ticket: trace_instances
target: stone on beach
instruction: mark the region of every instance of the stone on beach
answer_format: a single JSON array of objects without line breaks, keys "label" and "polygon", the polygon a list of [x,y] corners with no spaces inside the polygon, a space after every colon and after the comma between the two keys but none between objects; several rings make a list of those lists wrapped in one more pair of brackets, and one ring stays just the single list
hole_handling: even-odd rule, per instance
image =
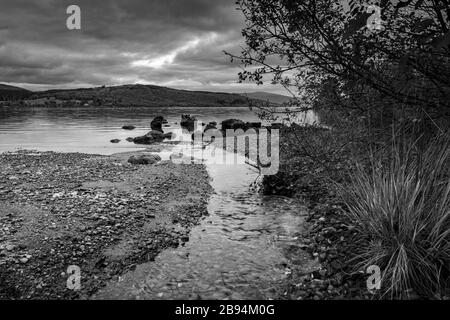
[{"label": "stone on beach", "polygon": [[161,157],[157,155],[143,155],[139,156],[131,156],[128,160],[128,162],[132,164],[147,165],[151,165],[161,161]]}]

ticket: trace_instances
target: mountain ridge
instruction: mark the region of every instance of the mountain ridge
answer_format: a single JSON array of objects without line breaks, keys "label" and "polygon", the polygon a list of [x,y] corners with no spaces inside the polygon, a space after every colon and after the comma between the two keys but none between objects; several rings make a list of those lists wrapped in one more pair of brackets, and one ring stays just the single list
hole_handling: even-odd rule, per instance
[{"label": "mountain ridge", "polygon": [[[11,96],[12,91],[19,93],[17,96],[25,100],[26,104],[38,105],[47,104],[67,105],[116,106],[188,106],[197,107],[248,106],[248,99],[254,100],[267,101],[277,104],[276,100],[285,99],[290,97],[265,93],[261,94],[262,99],[258,99],[257,95],[253,93],[248,94],[241,94],[221,92],[199,91],[184,90],[154,85],[132,84],[125,85],[92,87],[88,88],[64,89],[54,89],[43,91],[29,91],[23,88],[6,85],[0,85],[0,98],[2,92],[7,93],[5,96]],[[266,99],[268,97],[273,99]]]},{"label": "mountain ridge", "polygon": [[23,99],[31,95],[31,91],[25,89],[20,87],[8,85],[0,83],[0,100],[16,100]]}]

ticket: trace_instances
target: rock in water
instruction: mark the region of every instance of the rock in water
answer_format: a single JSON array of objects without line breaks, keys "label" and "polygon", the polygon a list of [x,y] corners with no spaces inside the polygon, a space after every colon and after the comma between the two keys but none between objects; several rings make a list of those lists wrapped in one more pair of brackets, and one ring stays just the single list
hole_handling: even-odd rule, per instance
[{"label": "rock in water", "polygon": [[248,128],[256,128],[258,129],[262,127],[262,126],[261,122],[247,122],[246,124]]},{"label": "rock in water", "polygon": [[235,119],[227,119],[222,122],[222,130],[232,129],[235,130],[241,129],[245,131],[252,128],[257,129],[261,128],[262,125],[261,122],[245,122],[241,120]]},{"label": "rock in water", "polygon": [[162,142],[164,139],[165,138],[163,133],[161,131],[153,130],[149,132],[146,135],[134,138],[133,141],[136,144],[150,144],[158,142]]},{"label": "rock in water", "polygon": [[175,138],[176,135],[174,133],[170,132],[165,134],[164,133],[164,138],[166,139],[170,139]]},{"label": "rock in water", "polygon": [[129,142],[133,142],[135,140],[133,139],[135,138],[129,137],[125,140]]},{"label": "rock in water", "polygon": [[211,129],[217,129],[216,125],[218,125],[214,122],[215,123],[211,122],[209,124],[208,123],[204,129],[204,131],[207,131]]},{"label": "rock in water", "polygon": [[157,155],[142,155],[140,156],[131,156],[128,160],[129,163],[139,165],[151,165],[161,161],[161,157]]},{"label": "rock in water", "polygon": [[114,139],[109,141],[112,143],[118,143],[122,140],[118,139]]},{"label": "rock in water", "polygon": [[191,132],[194,131],[196,118],[190,115],[187,115],[185,114],[181,116],[181,121],[180,123],[181,127],[185,128]]},{"label": "rock in water", "polygon": [[222,122],[222,130],[232,129],[236,130],[237,129],[243,129],[245,128],[245,124],[242,120],[234,119],[228,119],[223,121]]},{"label": "rock in water", "polygon": [[166,119],[165,118],[161,116],[158,116],[154,118],[151,123],[151,129],[155,131],[158,131],[163,132],[162,127],[163,124],[168,123]]},{"label": "rock in water", "polygon": [[127,130],[134,130],[135,128],[135,126],[130,125],[126,125],[122,127],[122,129]]}]

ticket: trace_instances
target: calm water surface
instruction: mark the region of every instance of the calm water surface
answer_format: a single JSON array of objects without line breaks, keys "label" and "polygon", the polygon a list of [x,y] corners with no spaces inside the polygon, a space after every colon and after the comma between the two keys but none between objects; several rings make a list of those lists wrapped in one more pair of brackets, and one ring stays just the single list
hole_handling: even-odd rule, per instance
[{"label": "calm water surface", "polygon": [[[182,113],[196,116],[199,120],[207,123],[211,121],[220,121],[231,118],[241,119],[245,121],[259,121],[255,113],[246,108],[229,107],[217,108],[170,107],[158,108],[103,108],[99,107],[91,108],[22,108],[0,107],[0,152],[22,149],[30,149],[42,151],[76,152],[102,154],[112,154],[117,152],[138,150],[140,147],[126,141],[126,137],[133,137],[145,134],[149,131],[151,120],[156,116],[162,115],[168,120],[171,127],[164,128],[164,132],[171,132],[178,128]],[[134,125],[137,129],[130,131],[120,129],[125,125]],[[121,143],[115,144],[109,143],[113,139],[121,139]]]}]

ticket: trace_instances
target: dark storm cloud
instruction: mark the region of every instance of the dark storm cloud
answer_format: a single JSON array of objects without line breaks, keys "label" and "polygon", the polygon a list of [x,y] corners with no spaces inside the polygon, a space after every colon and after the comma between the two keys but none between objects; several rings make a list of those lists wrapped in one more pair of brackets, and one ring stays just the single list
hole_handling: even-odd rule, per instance
[{"label": "dark storm cloud", "polygon": [[[246,91],[247,87],[239,87],[235,85],[238,69],[236,65],[231,65],[228,58],[222,53],[223,49],[238,52],[242,40],[240,33],[243,20],[233,0],[106,0],[102,1],[74,0],[1,0],[0,21],[0,82],[21,84],[29,88],[74,87],[78,86],[111,85],[129,83],[151,83],[189,89]],[[72,4],[80,5],[82,15],[82,31],[69,31],[66,27],[66,8]]]}]

